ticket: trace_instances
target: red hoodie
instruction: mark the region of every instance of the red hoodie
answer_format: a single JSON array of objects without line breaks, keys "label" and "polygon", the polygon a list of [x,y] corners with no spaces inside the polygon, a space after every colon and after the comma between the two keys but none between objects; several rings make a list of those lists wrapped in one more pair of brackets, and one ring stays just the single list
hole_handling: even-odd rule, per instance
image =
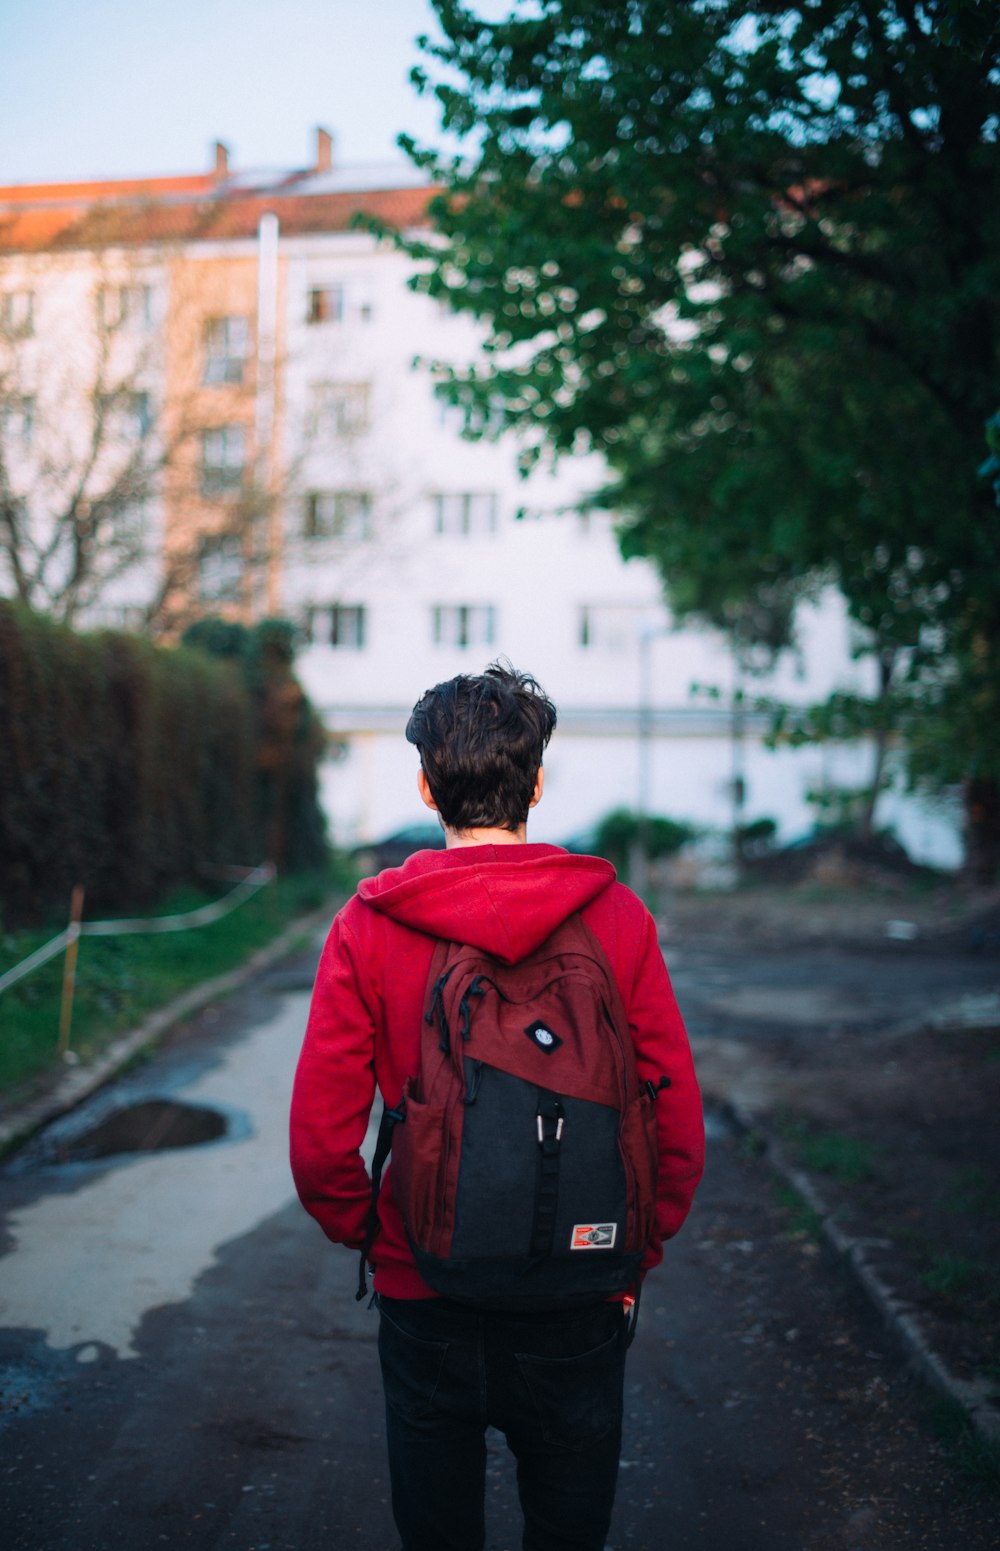
[{"label": "red hoodie", "polygon": [[[578,909],[605,949],[620,988],[635,1047],[640,1080],[671,1078],[657,1100],[660,1164],[655,1232],[643,1264],[647,1270],[662,1258],[662,1241],[676,1233],[688,1212],[704,1163],[704,1137],[701,1104],[686,1034],[660,950],[654,922],[639,898],[617,881],[610,863],[543,844],[486,845],[417,853],[402,866],[365,880],[334,921],[320,961],[291,1104],[291,1165],[299,1197],[330,1239],[360,1250],[365,1235],[371,1187],[361,1153],[377,1085],[387,1104],[399,1102],[405,1078],[418,1071],[421,1020],[430,965],[437,939],[444,938],[481,948],[506,962],[517,962],[538,947],[563,920]],[[391,1162],[385,1173],[379,1203],[379,1232],[373,1252],[376,1289],[393,1298],[423,1298],[435,1296],[417,1272],[393,1193]]]}]

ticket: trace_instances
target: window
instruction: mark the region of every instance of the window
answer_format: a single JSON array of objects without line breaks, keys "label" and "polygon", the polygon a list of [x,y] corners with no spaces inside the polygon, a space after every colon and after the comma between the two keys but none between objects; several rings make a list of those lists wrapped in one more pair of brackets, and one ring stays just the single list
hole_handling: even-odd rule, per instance
[{"label": "window", "polygon": [[130,441],[141,441],[150,431],[152,424],[152,414],[149,392],[142,391],[120,393],[110,397],[106,405],[106,413],[113,432]]},{"label": "window", "polygon": [[320,607],[311,607],[306,611],[305,628],[306,640],[310,643],[329,645],[337,649],[363,650],[366,638],[366,609],[364,605],[338,603]]},{"label": "window", "polygon": [[369,388],[367,384],[329,384],[319,384],[315,390],[315,399],[313,420],[315,433],[319,436],[344,437],[367,429],[369,422]]},{"label": "window", "polygon": [[111,330],[127,327],[148,329],[152,324],[152,289],[148,285],[104,285],[98,288],[97,299],[98,320],[101,328]]},{"label": "window", "polygon": [[634,651],[637,647],[646,618],[645,612],[627,605],[587,604],[580,608],[578,618],[577,645],[584,650],[599,650],[613,655]]},{"label": "window", "polygon": [[141,633],[148,627],[148,615],[146,609],[138,605],[116,605],[103,603],[87,607],[87,623],[89,629],[107,629],[137,634]]},{"label": "window", "polygon": [[497,498],[494,492],[475,493],[471,492],[436,494],[433,498],[435,532],[439,534],[455,534],[465,536],[490,533],[496,531]]},{"label": "window", "polygon": [[27,337],[33,333],[34,323],[34,292],[26,291],[9,291],[0,296],[0,333],[10,339]]},{"label": "window", "polygon": [[35,399],[31,396],[13,397],[0,406],[0,435],[5,443],[12,448],[17,444],[25,449],[31,446],[34,434],[35,412]]},{"label": "window", "polygon": [[463,406],[452,402],[437,393],[435,400],[436,422],[441,429],[459,434],[464,432],[466,424],[466,413]]},{"label": "window", "polygon": [[243,558],[241,541],[237,535],[214,535],[202,539],[199,557],[198,582],[200,599],[207,602],[240,602],[243,573]]},{"label": "window", "polygon": [[495,610],[492,605],[474,604],[449,605],[436,605],[432,611],[434,645],[461,648],[476,646],[493,646],[495,638]]},{"label": "window", "polygon": [[242,383],[250,346],[249,323],[247,317],[234,316],[211,319],[207,322],[205,332],[205,363],[203,380],[206,385],[227,384],[237,384]]},{"label": "window", "polygon": [[312,324],[331,322],[342,322],[344,315],[344,291],[342,285],[328,285],[310,288],[307,294],[307,323]]},{"label": "window", "polygon": [[229,425],[203,431],[202,438],[201,488],[204,495],[213,496],[236,490],[241,486],[246,460],[246,440],[244,427],[240,425]]},{"label": "window", "polygon": [[318,285],[307,289],[306,320],[308,324],[341,323],[356,320],[364,324],[370,323],[375,315],[371,300],[357,298],[353,290],[340,283]]},{"label": "window", "polygon": [[102,433],[108,436],[134,442],[140,441],[149,433],[153,423],[150,395],[147,391],[134,392],[119,390],[113,393],[98,396],[98,409],[103,419]]},{"label": "window", "polygon": [[310,538],[364,539],[371,535],[371,497],[368,491],[331,490],[310,492],[306,495],[304,526],[305,535]]},{"label": "window", "polygon": [[152,427],[153,419],[149,393],[144,391],[130,393],[127,397],[125,408],[127,434],[136,441],[144,439]]},{"label": "window", "polygon": [[110,512],[108,525],[111,542],[119,546],[125,546],[136,555],[148,553],[151,536],[148,509],[142,498],[124,501]]}]

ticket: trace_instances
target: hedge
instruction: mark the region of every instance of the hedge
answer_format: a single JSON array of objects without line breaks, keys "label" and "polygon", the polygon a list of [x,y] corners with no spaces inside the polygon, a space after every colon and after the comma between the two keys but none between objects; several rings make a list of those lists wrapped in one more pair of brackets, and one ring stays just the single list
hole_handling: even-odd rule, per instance
[{"label": "hedge", "polygon": [[[262,706],[274,684],[252,686],[239,662],[219,660],[191,647],[165,648],[117,631],[81,634],[9,603],[0,602],[0,925],[7,929],[64,918],[73,884],[84,884],[88,915],[147,907],[175,885],[202,876],[207,865],[257,863],[272,853],[275,781],[263,753]],[[279,790],[315,809],[315,767],[320,745],[307,738],[313,781],[283,769]],[[313,852],[322,845],[321,825],[316,816],[305,822]],[[286,662],[281,683],[295,685]],[[303,739],[295,750],[301,767]]]}]

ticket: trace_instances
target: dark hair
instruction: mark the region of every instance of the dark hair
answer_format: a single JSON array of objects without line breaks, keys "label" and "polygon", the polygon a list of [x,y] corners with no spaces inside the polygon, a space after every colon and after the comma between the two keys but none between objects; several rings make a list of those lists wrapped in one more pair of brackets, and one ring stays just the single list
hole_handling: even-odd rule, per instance
[{"label": "dark hair", "polygon": [[508,662],[493,662],[480,676],[461,675],[428,689],[414,708],[406,728],[406,738],[418,748],[424,773],[444,824],[453,829],[498,828],[516,830],[526,820],[544,750],[556,724],[556,710],[535,679],[514,669]]}]

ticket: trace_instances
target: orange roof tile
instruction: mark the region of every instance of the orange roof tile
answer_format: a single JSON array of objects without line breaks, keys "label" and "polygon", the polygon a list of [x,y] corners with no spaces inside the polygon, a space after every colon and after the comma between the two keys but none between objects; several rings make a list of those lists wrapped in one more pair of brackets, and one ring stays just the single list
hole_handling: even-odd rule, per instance
[{"label": "orange roof tile", "polygon": [[397,228],[426,223],[427,207],[436,190],[423,186],[312,194],[287,192],[289,179],[276,179],[273,187],[251,191],[217,185],[210,175],[189,178],[138,180],[120,183],[59,184],[0,188],[0,252],[47,251],[118,244],[132,245],[234,239],[255,236],[261,215],[275,213],[284,235],[346,231],[364,214]]},{"label": "orange roof tile", "polygon": [[102,199],[122,199],[132,197],[165,197],[182,194],[194,194],[210,190],[217,179],[211,174],[196,174],[173,177],[156,177],[126,180],[97,180],[85,182],[58,183],[23,185],[0,185],[0,204],[9,202],[18,204],[63,202],[88,203]]}]

